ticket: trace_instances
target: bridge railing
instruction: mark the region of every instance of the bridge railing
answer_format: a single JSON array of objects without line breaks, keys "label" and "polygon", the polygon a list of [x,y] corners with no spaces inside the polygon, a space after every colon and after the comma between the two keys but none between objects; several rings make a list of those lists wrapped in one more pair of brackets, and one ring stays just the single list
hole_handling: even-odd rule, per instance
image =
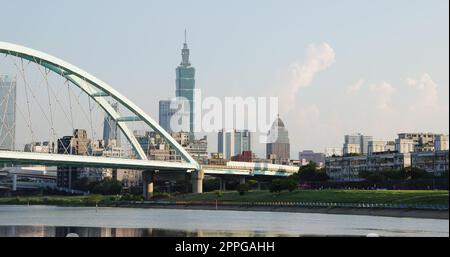
[{"label": "bridge railing", "polygon": [[448,204],[414,204],[392,203],[349,203],[327,202],[291,202],[281,201],[259,202],[238,202],[216,201],[173,201],[168,200],[164,201],[151,201],[139,202],[142,204],[176,205],[212,205],[229,206],[252,207],[270,207],[277,208],[281,207],[304,208],[341,208],[364,209],[401,209],[405,210],[409,209],[422,210],[431,210],[448,211],[449,207]]}]

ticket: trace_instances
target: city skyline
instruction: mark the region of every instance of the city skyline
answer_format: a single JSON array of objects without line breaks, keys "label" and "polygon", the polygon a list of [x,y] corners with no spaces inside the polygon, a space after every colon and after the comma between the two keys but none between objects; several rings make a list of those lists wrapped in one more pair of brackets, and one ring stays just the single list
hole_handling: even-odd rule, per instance
[{"label": "city skyline", "polygon": [[[267,0],[191,1],[171,0],[87,1],[35,1],[17,0],[1,3],[0,28],[0,237],[128,237],[157,238],[154,248],[167,256],[266,255],[284,256],[288,253],[299,253],[300,242],[284,242],[283,238],[332,237],[449,237],[450,67],[450,0],[387,0],[369,1],[347,0]],[[218,238],[210,242],[199,239],[207,237]],[[235,235],[249,240],[234,240]]]},{"label": "city skyline", "polygon": [[[197,69],[197,86],[208,95],[220,97],[231,96],[280,96],[281,114],[291,137],[291,157],[296,156],[299,151],[309,149],[321,152],[327,147],[341,147],[344,134],[358,132],[373,136],[375,140],[393,140],[401,132],[431,132],[448,134],[448,23],[442,21],[448,17],[448,2],[436,1],[433,5],[418,1],[413,3],[402,1],[390,4],[392,12],[384,10],[385,4],[371,3],[369,7],[349,0],[339,4],[331,3],[319,10],[315,4],[287,2],[283,5],[274,7],[272,3],[263,3],[260,10],[250,11],[251,3],[245,3],[232,19],[225,17],[224,12],[203,3],[196,3],[187,8],[192,12],[174,14],[166,27],[161,25],[167,18],[152,12],[153,16],[141,15],[144,10],[156,9],[166,11],[169,7],[162,3],[154,4],[135,1],[142,9],[102,2],[90,3],[92,9],[105,21],[88,28],[78,25],[83,19],[70,19],[66,25],[75,30],[70,34],[85,35],[95,39],[84,42],[49,31],[39,21],[32,25],[27,19],[17,21],[16,28],[2,28],[2,40],[22,44],[54,54],[91,71],[126,94],[154,118],[158,116],[158,101],[172,95],[174,78],[173,69],[179,62],[179,50],[184,28],[188,27],[191,55]],[[22,4],[30,5],[56,19],[62,14],[60,4],[45,10],[46,4],[17,2],[6,4],[18,9]],[[202,24],[204,16],[194,17],[199,10],[210,11],[209,15],[218,15],[218,21],[211,24]],[[129,21],[106,18],[107,11],[127,16],[131,13],[140,14]],[[285,11],[284,17],[269,24],[261,18]],[[135,53],[114,55],[115,62],[110,62],[113,53],[132,45]],[[217,149],[216,136],[208,135],[210,153]],[[341,11],[333,17],[337,23],[332,25],[326,16],[335,7]],[[254,148],[257,155],[264,156],[265,145],[255,144]],[[371,15],[364,17],[371,7],[384,15],[382,20],[371,10]],[[319,18],[306,15],[307,11],[320,11]],[[255,23],[241,19],[250,14],[255,17]],[[6,24],[11,18],[7,12],[0,20]],[[117,37],[117,31],[124,33],[124,37]],[[236,1],[225,9],[236,7]],[[96,36],[90,35],[95,31],[102,31]],[[349,13],[356,14],[348,18],[344,15]],[[307,27],[313,23],[314,31]],[[392,33],[400,30],[400,36]],[[376,44],[370,40],[377,38]],[[241,38],[234,41],[229,38]],[[21,33],[26,28],[28,33]]]}]

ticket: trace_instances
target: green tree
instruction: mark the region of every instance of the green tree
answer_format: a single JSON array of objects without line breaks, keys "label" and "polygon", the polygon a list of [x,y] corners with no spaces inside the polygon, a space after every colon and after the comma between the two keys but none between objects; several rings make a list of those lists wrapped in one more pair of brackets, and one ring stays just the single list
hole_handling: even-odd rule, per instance
[{"label": "green tree", "polygon": [[220,190],[215,190],[214,193],[215,191],[216,199],[220,199],[223,195],[223,192]]},{"label": "green tree", "polygon": [[284,180],[284,182],[283,189],[285,189],[289,191],[290,192],[292,192],[298,188],[298,184],[297,181],[296,181],[292,179],[288,179]]},{"label": "green tree", "polygon": [[384,180],[384,176],[378,173],[373,173],[369,175],[366,179],[368,181],[372,183],[378,183],[383,181]]},{"label": "green tree", "polygon": [[434,178],[434,175],[422,169],[413,167],[409,170],[411,179],[419,179],[430,178]]},{"label": "green tree", "polygon": [[88,177],[84,177],[80,179],[78,179],[74,182],[73,187],[76,190],[85,191],[89,191],[90,189],[89,183],[90,184]]},{"label": "green tree", "polygon": [[358,176],[363,179],[367,180],[367,178],[373,174],[373,172],[366,170],[362,170],[358,172]]},{"label": "green tree", "polygon": [[95,194],[109,195],[120,194],[122,190],[122,186],[119,181],[115,181],[111,179],[106,179],[104,180],[93,184],[92,192]]},{"label": "green tree", "polygon": [[298,175],[300,181],[314,181],[316,176],[317,168],[317,164],[313,162],[310,162],[309,164],[300,168]]},{"label": "green tree", "polygon": [[271,193],[278,193],[278,194],[282,192],[283,190],[283,180],[281,179],[274,179],[271,184],[269,189]]},{"label": "green tree", "polygon": [[250,187],[248,183],[244,183],[246,184],[240,184],[237,189],[237,190],[241,196],[246,194],[250,189]]},{"label": "green tree", "polygon": [[301,167],[297,175],[291,176],[299,181],[311,182],[314,181],[328,181],[329,177],[326,173],[325,169],[318,169],[317,163],[311,162],[308,165]]},{"label": "green tree", "polygon": [[258,181],[256,180],[248,180],[247,183],[249,185],[250,189],[252,189],[256,187],[257,187]]},{"label": "green tree", "polygon": [[315,177],[315,181],[320,181],[324,182],[329,180],[330,178],[326,172],[326,170],[324,169],[319,169],[321,170],[317,170],[316,173]]},{"label": "green tree", "polygon": [[382,175],[383,176],[385,180],[400,180],[404,178],[401,171],[399,170],[387,169],[380,171],[380,175]]},{"label": "green tree", "polygon": [[285,190],[292,192],[296,189],[298,188],[298,182],[295,180],[291,178],[287,178],[289,179],[274,179],[271,184],[269,190],[270,188],[270,192],[275,193],[280,193]]}]

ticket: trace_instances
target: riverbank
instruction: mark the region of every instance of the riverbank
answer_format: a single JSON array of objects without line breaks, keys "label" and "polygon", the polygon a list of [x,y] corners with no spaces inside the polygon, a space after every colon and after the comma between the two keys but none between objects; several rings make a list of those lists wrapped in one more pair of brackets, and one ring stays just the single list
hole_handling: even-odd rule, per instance
[{"label": "riverbank", "polygon": [[67,207],[90,207],[95,206],[110,207],[177,209],[185,209],[218,210],[280,212],[317,213],[401,217],[444,219],[449,219],[448,209],[449,191],[428,191],[420,190],[414,191],[394,190],[297,190],[293,192],[284,192],[276,194],[265,191],[250,191],[243,195],[236,192],[215,192],[200,194],[189,194],[173,196],[166,196],[161,199],[161,195],[157,195],[153,201],[143,201],[124,196],[102,196],[98,195],[84,196],[45,196],[0,198],[0,204],[7,205],[47,205]]},{"label": "riverbank", "polygon": [[184,202],[148,201],[135,202],[121,201],[96,203],[78,202],[64,203],[52,201],[36,203],[37,202],[4,203],[0,205],[31,205],[69,207],[90,207],[127,208],[150,209],[196,210],[223,211],[261,212],[305,213],[327,214],[348,215],[354,215],[409,218],[436,219],[449,220],[449,210],[403,208],[405,209],[390,208],[392,209],[376,207],[378,208],[364,207],[357,208],[347,207],[334,207],[330,206],[322,207],[290,206],[274,206],[276,205],[262,206],[233,203],[220,203],[216,204],[211,202],[196,202],[188,203]]},{"label": "riverbank", "polygon": [[374,208],[366,208],[324,207],[306,207],[284,206],[256,206],[234,205],[230,205],[222,204],[217,206],[213,204],[204,204],[200,205],[192,204],[187,205],[181,204],[160,204],[154,203],[152,204],[138,204],[140,205],[132,204],[129,205],[125,204],[121,204],[120,207],[131,208],[142,208],[165,209],[203,210],[241,211],[270,212],[306,213],[332,214],[343,215],[356,215],[373,216],[390,217],[411,218],[434,219],[440,219],[449,220],[449,210],[430,210],[408,209],[396,209]]},{"label": "riverbank", "polygon": [[170,198],[171,201],[213,201],[217,200],[225,202],[249,202],[253,203],[260,202],[301,202],[334,203],[344,203],[385,204],[404,204],[415,205],[419,204],[426,205],[448,205],[449,201],[449,191],[445,190],[296,190],[291,192],[272,193],[268,191],[250,191],[241,196],[237,191],[217,192],[212,192],[200,194],[190,194],[180,195]]}]

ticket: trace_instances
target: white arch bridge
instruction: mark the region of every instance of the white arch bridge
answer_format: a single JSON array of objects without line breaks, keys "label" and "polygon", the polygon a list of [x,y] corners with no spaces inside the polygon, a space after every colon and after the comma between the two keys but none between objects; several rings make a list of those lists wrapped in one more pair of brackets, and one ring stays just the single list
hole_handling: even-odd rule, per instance
[{"label": "white arch bridge", "polygon": [[[95,103],[97,107],[105,112],[116,125],[131,147],[133,154],[133,158],[117,158],[93,156],[47,153],[40,153],[0,150],[0,162],[13,164],[46,165],[77,167],[93,167],[130,169],[148,171],[160,171],[192,173],[197,182],[193,186],[193,192],[202,192],[201,180],[204,174],[215,175],[260,176],[288,176],[297,171],[294,167],[285,166],[272,167],[267,165],[256,164],[235,165],[231,164],[223,167],[209,166],[201,167],[191,155],[154,120],[126,97],[104,82],[85,71],[60,59],[45,53],[18,45],[4,42],[0,42],[0,53],[20,61],[23,66],[23,60],[35,64],[44,70],[43,76],[47,77],[51,73],[66,81],[65,85],[76,88],[88,96],[89,100]],[[179,162],[159,161],[149,159],[148,155],[129,125],[135,122],[140,122],[162,137],[171,148],[181,157]],[[112,101],[119,104],[128,113],[124,116],[113,106]],[[29,84],[24,77],[25,89],[31,96],[35,96]],[[51,129],[55,135],[53,120],[49,115],[45,115],[46,120],[51,120]],[[27,125],[33,134],[31,118]],[[31,116],[30,106],[28,106],[29,117]],[[19,71],[24,69],[20,67],[15,63]],[[31,101],[27,95],[27,105]],[[50,113],[52,113],[52,107],[50,103]],[[42,109],[42,105],[37,105]]]}]

